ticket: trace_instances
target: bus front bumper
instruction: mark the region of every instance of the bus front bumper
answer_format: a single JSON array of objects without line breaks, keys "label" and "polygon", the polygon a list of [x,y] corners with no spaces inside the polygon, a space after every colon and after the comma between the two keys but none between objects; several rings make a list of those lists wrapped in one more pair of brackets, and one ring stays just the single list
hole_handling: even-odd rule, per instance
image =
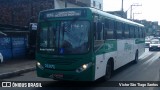
[{"label": "bus front bumper", "polygon": [[64,70],[66,71],[59,70],[47,69],[43,68],[43,69],[37,66],[36,65],[37,75],[38,77],[49,78],[56,80],[60,80],[75,81],[94,81],[94,66],[91,66],[87,69],[81,72],[77,72],[76,70],[68,71]]}]

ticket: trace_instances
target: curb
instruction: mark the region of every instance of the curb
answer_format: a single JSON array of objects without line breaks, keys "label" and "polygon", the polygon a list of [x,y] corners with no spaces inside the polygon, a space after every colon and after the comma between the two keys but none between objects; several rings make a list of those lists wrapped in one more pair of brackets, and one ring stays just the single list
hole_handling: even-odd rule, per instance
[{"label": "curb", "polygon": [[4,73],[0,74],[0,79],[4,79],[17,76],[18,75],[28,72],[33,71],[37,68],[35,67],[31,67],[29,68],[23,69],[11,72]]}]

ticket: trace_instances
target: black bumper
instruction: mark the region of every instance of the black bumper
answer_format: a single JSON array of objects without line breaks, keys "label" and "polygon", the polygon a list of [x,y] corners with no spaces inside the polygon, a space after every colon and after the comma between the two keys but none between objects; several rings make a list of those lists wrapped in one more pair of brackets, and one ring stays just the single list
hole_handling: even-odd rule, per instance
[{"label": "black bumper", "polygon": [[149,51],[156,50],[156,51],[160,51],[160,47],[156,46],[152,46],[154,47],[149,47]]}]

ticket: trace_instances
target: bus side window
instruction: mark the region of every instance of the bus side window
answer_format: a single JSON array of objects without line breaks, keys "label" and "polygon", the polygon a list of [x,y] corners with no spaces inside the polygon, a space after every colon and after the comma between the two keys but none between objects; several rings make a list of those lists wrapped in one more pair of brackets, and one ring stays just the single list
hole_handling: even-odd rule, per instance
[{"label": "bus side window", "polygon": [[142,33],[144,39],[145,37],[145,31],[142,27],[142,31],[143,35]]},{"label": "bus side window", "polygon": [[144,36],[144,32],[143,28],[141,28],[142,36],[143,39],[145,35]]},{"label": "bus side window", "polygon": [[94,36],[95,37],[94,40],[94,51],[96,52],[100,46],[102,46],[104,42],[103,37],[104,33],[103,32],[104,29],[103,28],[104,25],[100,22],[95,23],[97,22],[94,23],[96,24],[93,24],[95,29],[94,32],[95,33]]},{"label": "bus side window", "polygon": [[134,38],[134,27],[130,25],[129,28],[130,26],[129,31],[130,35],[129,33],[130,37],[130,38]]},{"label": "bus side window", "polygon": [[117,33],[117,39],[122,39],[122,23],[121,22],[117,22],[117,31],[116,29]]},{"label": "bus side window", "polygon": [[125,24],[125,26],[124,35],[125,39],[129,38],[129,28],[127,24]]},{"label": "bus side window", "polygon": [[96,31],[97,25],[95,21],[93,24],[93,26],[94,38],[95,40],[97,36],[96,35]]},{"label": "bus side window", "polygon": [[135,27],[135,38],[138,38],[138,27]]},{"label": "bus side window", "polygon": [[143,36],[142,29],[140,28],[139,30],[140,38],[144,37]]},{"label": "bus side window", "polygon": [[109,21],[109,28],[107,32],[107,39],[113,39],[114,37],[114,21],[110,20]]},{"label": "bus side window", "polygon": [[135,35],[135,26],[133,26],[133,38],[137,37]]},{"label": "bus side window", "polygon": [[124,33],[125,29],[125,23],[122,23],[122,39],[125,39]]},{"label": "bus side window", "polygon": [[117,37],[117,35],[118,23],[117,21],[114,21],[114,25],[113,34],[113,39],[116,39]]},{"label": "bus side window", "polygon": [[103,40],[103,26],[101,22],[96,23],[95,21],[93,25],[95,26],[93,26],[94,28],[94,33],[95,31],[94,37],[95,35],[95,40]]},{"label": "bus side window", "polygon": [[138,27],[138,38],[140,38],[140,27]]},{"label": "bus side window", "polygon": [[109,29],[109,20],[107,19],[105,19],[104,24],[104,40],[106,40],[108,35],[107,33]]},{"label": "bus side window", "polygon": [[103,27],[101,22],[98,22],[97,27],[97,33],[98,35],[97,40],[103,40],[103,28],[101,27]]}]

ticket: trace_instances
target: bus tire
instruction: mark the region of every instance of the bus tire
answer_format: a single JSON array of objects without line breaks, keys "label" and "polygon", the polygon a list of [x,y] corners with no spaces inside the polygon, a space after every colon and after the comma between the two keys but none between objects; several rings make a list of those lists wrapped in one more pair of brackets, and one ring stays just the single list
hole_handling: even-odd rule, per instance
[{"label": "bus tire", "polygon": [[110,79],[111,78],[113,69],[112,68],[113,66],[111,65],[113,65],[111,60],[108,60],[106,68],[106,72],[105,76],[102,77],[102,81],[106,81]]},{"label": "bus tire", "polygon": [[138,51],[136,51],[134,62],[135,64],[138,63]]}]

